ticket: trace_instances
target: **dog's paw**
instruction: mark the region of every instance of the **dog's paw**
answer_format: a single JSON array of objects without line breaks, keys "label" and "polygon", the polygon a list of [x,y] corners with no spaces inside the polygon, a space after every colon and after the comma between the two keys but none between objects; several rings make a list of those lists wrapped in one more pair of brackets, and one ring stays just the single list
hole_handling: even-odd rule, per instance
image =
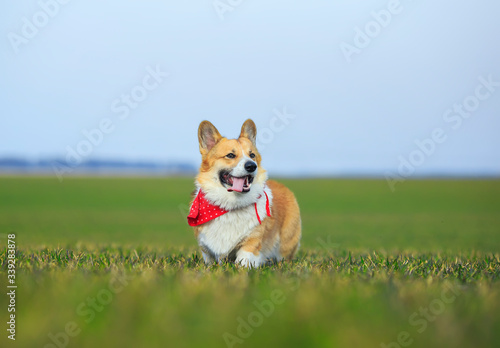
[{"label": "dog's paw", "polygon": [[256,255],[250,252],[240,250],[237,254],[236,260],[236,264],[248,268],[256,268],[260,266],[263,262],[262,262],[260,254]]}]

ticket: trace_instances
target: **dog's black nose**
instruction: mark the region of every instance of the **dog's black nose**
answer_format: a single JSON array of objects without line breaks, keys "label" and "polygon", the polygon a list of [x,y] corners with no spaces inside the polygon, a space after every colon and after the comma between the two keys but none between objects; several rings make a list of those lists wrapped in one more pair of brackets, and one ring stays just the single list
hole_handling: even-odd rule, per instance
[{"label": "dog's black nose", "polygon": [[250,173],[254,172],[256,170],[257,166],[255,162],[251,161],[247,161],[244,166],[246,171]]}]

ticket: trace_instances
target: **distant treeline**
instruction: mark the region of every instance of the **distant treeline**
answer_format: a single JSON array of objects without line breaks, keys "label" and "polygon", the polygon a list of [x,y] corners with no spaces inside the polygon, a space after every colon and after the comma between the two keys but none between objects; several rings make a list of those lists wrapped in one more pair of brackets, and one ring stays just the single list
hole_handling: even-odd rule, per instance
[{"label": "distant treeline", "polygon": [[117,172],[121,171],[128,172],[149,172],[171,174],[191,174],[196,172],[197,168],[191,163],[178,162],[174,161],[170,162],[136,161],[114,160],[88,160],[75,165],[68,164],[64,159],[43,159],[36,161],[20,158],[11,157],[13,158],[0,158],[0,171],[29,172],[47,172],[52,171],[63,166],[70,166],[76,172],[82,171],[87,172]]}]

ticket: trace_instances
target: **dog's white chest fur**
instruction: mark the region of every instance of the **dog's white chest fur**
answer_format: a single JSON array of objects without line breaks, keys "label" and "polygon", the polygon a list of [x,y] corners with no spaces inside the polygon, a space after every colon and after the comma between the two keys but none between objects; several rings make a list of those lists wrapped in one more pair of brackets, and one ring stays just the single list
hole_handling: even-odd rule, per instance
[{"label": "dog's white chest fur", "polygon": [[[225,214],[203,225],[198,238],[198,242],[204,252],[210,254],[203,257],[212,257],[216,260],[228,256],[245,237],[249,236],[253,229],[257,227],[259,223],[254,203],[245,207],[229,211]],[[261,221],[267,217],[266,208],[266,196],[264,194],[257,202],[257,210]],[[272,195],[270,189],[265,188],[269,201],[270,206],[272,202]]]}]

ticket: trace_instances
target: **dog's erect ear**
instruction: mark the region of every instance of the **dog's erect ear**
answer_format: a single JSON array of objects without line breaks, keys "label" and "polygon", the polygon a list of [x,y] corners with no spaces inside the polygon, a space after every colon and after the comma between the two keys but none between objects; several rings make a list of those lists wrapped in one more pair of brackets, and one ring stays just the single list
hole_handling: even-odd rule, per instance
[{"label": "dog's erect ear", "polygon": [[202,155],[203,155],[210,151],[215,145],[222,137],[214,125],[208,121],[205,120],[200,123],[198,131],[198,135],[200,151]]},{"label": "dog's erect ear", "polygon": [[257,131],[255,123],[250,119],[247,119],[244,123],[241,129],[240,138],[244,137],[248,139],[255,145],[256,143],[256,139]]}]

